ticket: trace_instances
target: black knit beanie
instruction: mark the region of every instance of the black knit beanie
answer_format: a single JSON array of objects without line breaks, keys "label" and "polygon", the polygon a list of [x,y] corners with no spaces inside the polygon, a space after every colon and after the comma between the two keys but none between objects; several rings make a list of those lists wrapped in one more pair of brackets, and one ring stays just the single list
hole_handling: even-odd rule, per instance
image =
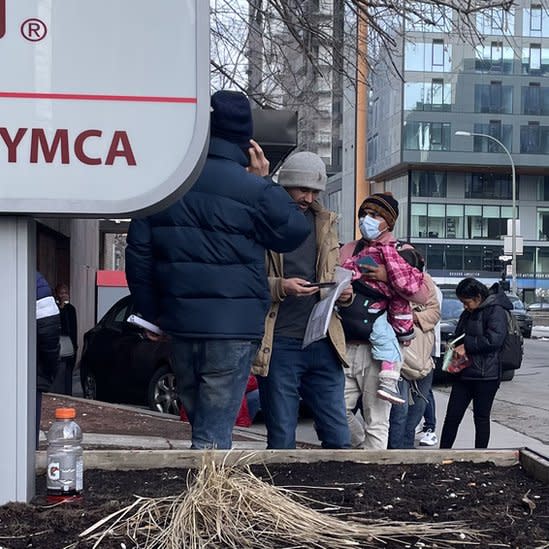
[{"label": "black knit beanie", "polygon": [[251,110],[248,98],[242,92],[223,90],[213,94],[211,98],[210,132],[211,136],[221,138],[234,143],[245,149],[251,146],[249,142],[253,135],[253,123]]},{"label": "black knit beanie", "polygon": [[388,193],[379,193],[373,194],[366,198],[361,205],[358,212],[358,216],[359,218],[364,216],[364,212],[368,209],[374,211],[384,218],[391,230],[393,229],[399,214],[399,210],[398,201],[393,197],[392,193],[386,192]]}]

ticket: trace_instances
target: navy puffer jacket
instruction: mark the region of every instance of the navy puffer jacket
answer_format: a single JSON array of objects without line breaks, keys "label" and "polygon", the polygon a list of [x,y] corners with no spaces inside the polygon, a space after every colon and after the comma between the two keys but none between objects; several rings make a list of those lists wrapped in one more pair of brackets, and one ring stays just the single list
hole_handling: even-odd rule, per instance
[{"label": "navy puffer jacket", "polygon": [[237,145],[218,138],[212,138],[207,160],[203,171],[188,193],[166,210],[145,218],[132,220],[129,228],[126,253],[126,273],[129,287],[138,311],[144,318],[157,324],[166,332],[189,338],[262,339],[265,316],[271,301],[265,266],[265,248],[285,253],[297,248],[306,237],[309,230],[304,216],[283,187],[245,171],[249,160]]},{"label": "navy puffer jacket", "polygon": [[499,285],[495,284],[490,290],[490,295],[481,303],[479,307],[471,312],[464,311],[460,317],[456,331],[456,336],[465,332],[464,345],[466,354],[472,362],[471,366],[464,369],[458,374],[462,380],[501,380],[501,367],[499,357],[500,351],[508,331],[508,322],[507,311],[512,310],[512,304],[504,292],[500,290]]}]

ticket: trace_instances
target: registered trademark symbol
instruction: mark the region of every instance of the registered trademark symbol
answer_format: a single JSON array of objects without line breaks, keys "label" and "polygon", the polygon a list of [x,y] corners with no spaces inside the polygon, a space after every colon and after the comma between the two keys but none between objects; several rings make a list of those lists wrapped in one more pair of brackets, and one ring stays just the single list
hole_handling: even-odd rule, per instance
[{"label": "registered trademark symbol", "polygon": [[20,31],[23,37],[27,40],[32,42],[36,42],[41,40],[46,37],[47,31],[47,27],[45,23],[41,20],[36,18],[31,18],[26,20],[21,24]]}]

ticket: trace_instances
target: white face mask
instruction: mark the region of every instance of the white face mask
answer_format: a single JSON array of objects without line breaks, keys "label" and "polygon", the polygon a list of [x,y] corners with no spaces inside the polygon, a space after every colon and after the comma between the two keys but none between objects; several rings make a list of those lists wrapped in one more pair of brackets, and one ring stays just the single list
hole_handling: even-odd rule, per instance
[{"label": "white face mask", "polygon": [[377,239],[382,233],[379,228],[380,221],[373,218],[374,217],[366,216],[359,219],[359,229],[362,235],[366,240],[371,241]]}]

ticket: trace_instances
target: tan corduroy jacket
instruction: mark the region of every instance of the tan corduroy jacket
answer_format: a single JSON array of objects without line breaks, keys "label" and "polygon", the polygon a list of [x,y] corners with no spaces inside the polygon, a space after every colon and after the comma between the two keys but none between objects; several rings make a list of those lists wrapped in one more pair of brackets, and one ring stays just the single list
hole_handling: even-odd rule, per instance
[{"label": "tan corduroy jacket", "polygon": [[[261,346],[255,359],[252,371],[255,375],[267,376],[271,357],[274,332],[279,306],[286,296],[282,289],[283,271],[283,255],[268,250],[266,259],[267,271],[272,301],[270,309],[266,317],[265,332]],[[315,225],[317,244],[316,281],[325,282],[333,280],[335,267],[339,264],[339,246],[337,228],[337,215],[323,208],[316,200],[310,207],[315,216]],[[329,325],[328,336],[343,366],[348,366],[345,362],[345,339],[339,316],[334,311]]]},{"label": "tan corduroy jacket", "polygon": [[440,320],[440,304],[437,294],[437,288],[432,278],[426,273],[424,273],[425,277],[424,279],[429,289],[429,297],[427,301],[424,305],[419,305],[412,303],[417,321],[414,327],[416,337],[411,342],[409,347],[404,348],[404,361],[401,369],[401,373],[406,379],[410,380],[423,379],[434,367],[434,363],[432,357],[436,337],[435,330]]}]

